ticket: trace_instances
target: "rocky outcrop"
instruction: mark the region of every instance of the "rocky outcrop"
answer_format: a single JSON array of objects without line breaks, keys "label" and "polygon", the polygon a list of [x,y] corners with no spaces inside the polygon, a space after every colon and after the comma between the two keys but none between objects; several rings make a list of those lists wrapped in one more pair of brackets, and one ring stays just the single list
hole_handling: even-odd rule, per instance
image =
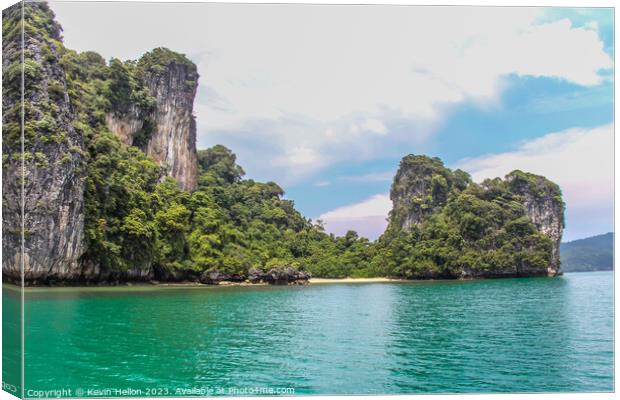
[{"label": "rocky outcrop", "polygon": [[252,283],[258,283],[262,282],[274,285],[303,284],[307,284],[312,275],[309,272],[301,271],[291,267],[285,267],[283,268],[272,268],[265,272],[254,268],[249,271],[248,276],[248,280]]},{"label": "rocky outcrop", "polygon": [[249,270],[247,276],[244,275],[223,273],[218,271],[206,271],[201,274],[199,281],[204,284],[219,284],[223,282],[247,282],[252,284],[265,283],[273,285],[306,284],[311,276],[309,273],[289,267],[283,268],[272,268],[265,272],[259,269],[253,268]]},{"label": "rocky outcrop", "polygon": [[156,108],[152,119],[154,123],[153,131],[146,147],[146,153],[162,164],[169,166],[169,174],[176,179],[180,187],[189,192],[196,187],[197,179],[196,132],[195,120],[193,114],[193,103],[197,88],[198,75],[194,64],[190,62],[182,63],[173,57],[172,61],[167,61],[162,72],[151,72],[145,79],[150,92],[156,99]]},{"label": "rocky outcrop", "polygon": [[[205,185],[223,185],[261,191],[246,198],[235,194],[232,202],[211,199],[209,192],[187,197],[167,185],[156,185],[163,173],[151,159],[164,166],[181,188],[191,192],[197,185],[196,125],[192,114],[198,76],[195,65],[184,56],[161,47],[146,54],[136,63],[113,60],[108,64],[98,55],[78,54],[62,47],[60,29],[46,3],[27,2],[24,13],[26,33],[22,49],[21,5],[3,11],[3,274],[7,280],[41,284],[144,282],[148,281],[220,283],[245,281],[278,285],[308,282],[310,275],[293,267],[314,260],[314,255],[287,245],[291,258],[269,260],[263,270],[254,269],[235,275],[207,268],[233,260],[221,269],[264,263],[263,245],[252,247],[252,240],[233,232],[255,226],[232,214],[250,215],[283,235],[268,235],[270,240],[289,239],[289,229],[300,234],[311,228],[296,213],[291,202],[281,199],[283,190],[273,183],[262,185],[242,181],[243,172],[230,151],[220,146],[200,154]],[[446,168],[438,158],[410,155],[403,159],[391,189],[393,205],[388,230],[378,243],[362,243],[372,257],[371,270],[418,279],[551,275],[559,274],[559,244],[562,236],[564,206],[559,188],[543,177],[516,171],[506,177],[475,184],[465,172]],[[349,240],[330,238],[338,247],[338,257],[348,257]],[[85,186],[87,210],[85,235],[84,200]],[[113,131],[125,146],[120,145],[108,130]],[[376,259],[390,268],[375,267]],[[195,217],[204,210],[204,220]]]},{"label": "rocky outcrop", "polygon": [[560,245],[564,224],[564,205],[560,188],[544,177],[520,171],[513,171],[504,178],[489,179],[479,184],[473,183],[466,172],[447,169],[439,159],[409,154],[402,160],[391,189],[391,197],[393,204],[388,228],[382,238],[382,243],[402,243],[395,250],[400,252],[407,241],[413,253],[410,259],[405,261],[414,263],[404,274],[419,279],[560,275]]},{"label": "rocky outcrop", "polygon": [[223,282],[231,282],[238,283],[246,281],[246,277],[238,274],[232,274],[224,273],[216,270],[214,271],[207,271],[203,272],[200,276],[199,281],[204,284],[217,285]]},{"label": "rocky outcrop", "polygon": [[443,162],[438,158],[433,158],[421,155],[408,155],[401,160],[400,166],[394,178],[390,193],[390,197],[393,203],[393,209],[390,216],[391,227],[395,229],[408,229],[420,223],[428,216],[442,209],[446,203],[450,192],[464,190],[471,181],[469,175],[460,170],[452,171],[444,166]]},{"label": "rocky outcrop", "polygon": [[[60,26],[53,20],[53,14],[45,3],[25,2],[24,9],[25,28],[23,48],[24,62],[24,109],[23,142],[21,135],[21,50],[21,3],[3,11],[3,189],[3,275],[13,281],[21,281],[21,268],[23,263],[25,280],[34,280],[42,278],[73,279],[80,274],[79,258],[84,251],[84,217],[83,213],[84,173],[83,140],[72,126],[73,114],[69,101],[63,69],[59,63]],[[22,238],[24,247],[21,253]]]},{"label": "rocky outcrop", "polygon": [[273,268],[265,272],[259,269],[254,268],[250,269],[247,275],[243,274],[232,274],[215,270],[209,270],[201,273],[194,270],[171,270],[163,268],[156,268],[153,275],[145,276],[140,279],[128,279],[131,280],[148,280],[153,279],[158,282],[187,282],[200,283],[208,285],[217,285],[225,283],[240,283],[245,282],[253,284],[265,283],[275,285],[302,284],[308,283],[311,276],[309,273],[289,267],[284,268]]},{"label": "rocky outcrop", "polygon": [[262,278],[263,281],[267,283],[276,285],[299,284],[307,284],[311,277],[311,273],[300,271],[290,267],[287,267],[282,269],[274,268],[267,271]]},{"label": "rocky outcrop", "polygon": [[[189,191],[195,189],[197,181],[196,126],[193,114],[193,105],[198,83],[198,73],[195,65],[182,55],[163,48],[158,48],[140,58],[135,73],[135,77],[154,99],[155,104],[152,110],[145,111],[143,107],[136,104],[123,105],[123,109],[109,112],[106,117],[107,126],[125,145],[136,145],[161,165],[168,167],[168,175],[174,178],[182,189]],[[137,140],[139,134],[145,136]]]},{"label": "rocky outcrop", "polygon": [[255,268],[251,268],[248,272],[248,281],[252,283],[260,283],[263,279],[264,273],[262,270]]},{"label": "rocky outcrop", "polygon": [[[22,123],[21,118],[21,18],[21,2],[4,10],[2,15],[4,31],[3,40],[3,88],[2,99],[3,111],[2,120],[3,148],[2,177],[2,256],[3,274],[11,279],[21,280],[21,276],[22,214],[22,194],[21,179],[22,175],[21,138]],[[10,37],[9,32],[13,32]]]}]

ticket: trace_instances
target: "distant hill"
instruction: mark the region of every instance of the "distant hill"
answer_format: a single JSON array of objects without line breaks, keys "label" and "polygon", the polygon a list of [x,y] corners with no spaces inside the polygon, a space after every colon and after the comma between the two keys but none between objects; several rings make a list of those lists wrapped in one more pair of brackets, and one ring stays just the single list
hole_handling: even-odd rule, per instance
[{"label": "distant hill", "polygon": [[561,243],[560,249],[561,257],[561,269],[565,272],[581,272],[592,271],[613,270],[613,232],[587,238],[564,243]]}]

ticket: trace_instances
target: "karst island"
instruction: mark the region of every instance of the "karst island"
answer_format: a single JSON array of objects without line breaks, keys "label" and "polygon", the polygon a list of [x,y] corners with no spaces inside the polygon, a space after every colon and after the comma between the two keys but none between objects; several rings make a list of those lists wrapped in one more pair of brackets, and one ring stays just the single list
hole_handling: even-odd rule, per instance
[{"label": "karst island", "polygon": [[63,46],[61,29],[47,3],[25,3],[24,84],[25,125],[21,126],[21,13],[15,7],[4,11],[3,176],[3,274],[5,280],[20,284],[23,276],[26,285],[66,285],[185,282],[212,284],[235,282],[284,284],[306,282],[309,278],[382,277],[405,279],[450,279],[533,276],[554,276],[560,274],[559,247],[562,236],[564,205],[560,188],[544,177],[516,170],[506,176],[475,183],[465,171],[446,168],[440,159],[424,155],[404,154],[389,193],[393,204],[386,232],[373,242],[350,230],[344,237],[326,233],[320,221],[312,221],[299,213],[278,183],[247,180],[232,150],[220,145],[198,151],[193,105],[199,78],[195,64],[188,57],[166,48],[156,48],[135,61],[105,60],[96,52],[76,52]]},{"label": "karst island", "polygon": [[22,2],[3,10],[2,183],[2,390],[21,398],[257,396],[609,392],[614,391],[614,145],[614,14],[612,8],[269,4],[50,0]]}]

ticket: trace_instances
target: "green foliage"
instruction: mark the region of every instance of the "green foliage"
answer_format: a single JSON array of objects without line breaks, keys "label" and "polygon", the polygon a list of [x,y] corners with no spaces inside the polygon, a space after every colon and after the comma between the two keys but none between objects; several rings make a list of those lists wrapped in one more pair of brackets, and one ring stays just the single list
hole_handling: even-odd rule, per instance
[{"label": "green foliage", "polygon": [[149,118],[145,118],[142,126],[140,130],[134,134],[133,141],[133,145],[139,148],[144,149],[147,145],[149,141],[151,135],[154,129],[154,126],[152,122]]},{"label": "green foliage", "polygon": [[[6,155],[4,164],[19,156],[35,161],[39,168],[46,168],[52,162],[71,162],[74,154],[85,158],[85,230],[86,250],[82,262],[113,274],[131,270],[169,270],[217,271],[245,276],[252,267],[262,269],[294,267],[322,277],[347,277],[394,276],[410,278],[448,278],[546,268],[551,256],[551,240],[537,230],[525,215],[524,196],[527,192],[539,200],[552,199],[557,209],[564,209],[559,188],[542,177],[515,171],[504,180],[496,179],[474,184],[468,174],[461,170],[451,171],[437,158],[410,155],[403,159],[391,189],[391,198],[400,200],[391,214],[389,228],[377,243],[372,243],[351,230],[340,238],[326,233],[321,221],[313,222],[302,216],[275,182],[260,183],[246,178],[232,151],[220,145],[198,152],[198,186],[191,194],[180,190],[173,179],[165,177],[165,170],[142,152],[154,127],[149,117],[157,99],[149,94],[148,82],[160,77],[170,68],[184,67],[187,87],[194,88],[198,77],[195,65],[183,55],[160,47],[144,55],[138,62],[113,59],[108,63],[94,52],[77,53],[62,47],[60,29],[46,5],[35,7],[25,22],[28,32],[43,37],[40,57],[45,62],[59,62],[65,73],[66,85],[55,79],[47,80],[47,91],[51,97],[34,104],[26,100],[23,105],[27,123],[24,127],[25,140],[62,142],[67,134],[56,126],[59,111],[56,102],[68,97],[74,114],[73,127],[83,137],[85,150],[71,146],[60,160],[48,160],[44,153],[38,151]],[[106,117],[109,113],[143,120],[142,130],[135,135],[133,146],[125,146],[106,128]],[[19,108],[8,108],[2,137],[8,142],[19,139]],[[3,73],[4,87],[20,86],[22,69],[20,63],[8,62]],[[43,64],[27,58],[24,73],[33,90],[39,83]],[[12,20],[2,26],[5,37],[19,35],[19,26]]]},{"label": "green foliage", "polygon": [[[130,112],[131,104],[136,104],[144,111],[153,106],[153,99],[140,103],[137,99],[144,98],[144,89],[134,74],[135,68],[134,64],[112,60],[109,67],[98,54],[92,52],[78,53],[62,48],[61,64],[65,72],[68,93],[75,115],[73,126],[83,137],[86,150],[85,227],[86,252],[83,257],[84,262],[100,266],[102,270],[114,273],[131,269],[147,269],[159,262],[167,262],[170,258],[183,253],[185,245],[174,232],[172,221],[180,216],[174,213],[187,197],[173,182],[172,190],[168,181],[160,181],[165,172],[159,165],[137,148],[122,145],[117,137],[108,131],[105,122],[106,112]],[[73,153],[82,150],[70,148]],[[165,212],[171,207],[170,213]]]},{"label": "green foliage", "polygon": [[274,267],[291,266],[309,271],[320,276],[346,276],[355,268],[359,267],[357,261],[364,258],[358,255],[365,250],[368,244],[367,239],[360,239],[353,232],[346,238],[335,238],[325,233],[322,228],[305,219],[296,211],[292,202],[283,198],[285,192],[274,182],[262,183],[242,179],[243,171],[235,162],[235,155],[227,148],[219,145],[212,148],[200,151],[198,155],[200,173],[198,189],[191,194],[190,206],[192,217],[190,222],[189,251],[192,266],[200,270],[216,270],[237,274],[246,274],[250,268],[268,269]]},{"label": "green foliage", "polygon": [[[472,183],[468,175],[458,170],[453,172],[444,167],[439,160],[420,156],[409,156],[404,159],[392,189],[392,196],[415,197],[413,201],[404,201],[405,206],[392,214],[389,230],[378,241],[374,263],[384,265],[385,274],[409,278],[451,278],[465,276],[483,276],[509,274],[517,275],[531,271],[545,271],[553,257],[551,239],[538,231],[526,214],[524,195],[532,195],[536,201],[550,201],[553,206],[551,211],[564,213],[559,187],[542,177],[517,171],[512,172],[504,179],[485,180],[481,185]],[[412,212],[423,216],[416,224],[408,229],[402,229],[399,224]],[[424,196],[422,201],[415,203],[421,192]],[[410,192],[413,188],[419,190],[412,196]]]},{"label": "green foliage", "polygon": [[[80,116],[74,125],[84,133],[89,156],[86,199],[87,203],[86,221],[88,248],[85,258],[111,271],[119,271],[135,268],[182,269],[198,271],[217,271],[245,276],[250,268],[268,269],[274,267],[292,266],[322,277],[348,277],[391,276],[411,278],[449,278],[490,274],[529,268],[545,268],[550,260],[551,240],[538,232],[525,216],[522,193],[534,190],[544,197],[560,197],[559,188],[538,177],[516,171],[506,180],[496,179],[474,185],[466,172],[448,170],[439,159],[420,156],[405,156],[392,188],[392,197],[406,198],[392,213],[390,227],[377,243],[372,243],[351,231],[341,238],[326,234],[320,222],[313,224],[296,210],[292,201],[285,199],[283,189],[274,182],[261,183],[246,179],[231,150],[219,145],[198,152],[198,188],[190,194],[180,191],[172,178],[163,179],[163,171],[137,148],[123,146],[105,127],[101,111],[112,104],[120,110],[136,101],[134,94],[141,90],[135,72],[166,62],[166,53],[156,52],[143,59],[138,65],[112,60],[109,72],[102,60],[91,54],[66,52],[63,58],[69,77],[67,85]],[[403,231],[399,224],[412,210],[422,216],[420,221]],[[138,146],[148,138],[139,135]],[[163,60],[153,58],[157,54],[163,55]]]},{"label": "green foliage", "polygon": [[170,50],[163,47],[159,47],[143,55],[140,59],[137,64],[138,69],[141,76],[160,76],[170,64],[175,64],[182,65],[188,68],[190,72],[186,82],[188,88],[194,87],[198,78],[195,64],[184,55]]},{"label": "green foliage", "polygon": [[117,59],[112,59],[109,66],[104,94],[108,101],[109,107],[108,111],[113,112],[120,115],[135,112],[139,116],[144,116],[154,109],[156,101],[154,97],[150,95],[148,89],[140,78],[136,69],[136,62],[128,61],[124,63]]},{"label": "green foliage", "polygon": [[58,23],[54,20],[54,14],[46,3],[42,2],[35,4],[27,4],[28,10],[23,13],[24,34],[33,35],[44,36],[57,41],[61,40],[61,34],[62,29]]},{"label": "green foliage", "polygon": [[88,142],[89,159],[85,198],[85,231],[87,243],[87,251],[85,258],[92,262],[100,265],[106,270],[115,271],[148,266],[149,262],[156,259],[155,249],[156,227],[155,215],[158,210],[153,206],[152,195],[155,191],[161,174],[161,168],[153,161],[148,158],[138,149],[121,145],[117,138],[109,132],[100,131]]},{"label": "green foliage", "polygon": [[397,202],[391,214],[391,225],[387,230],[397,230],[403,223],[407,215],[416,215],[422,218],[435,212],[445,205],[449,197],[465,189],[471,182],[470,176],[462,170],[452,171],[444,166],[440,159],[417,155],[408,155],[401,160],[400,167],[394,179],[390,194],[392,199],[398,198],[402,200]]},{"label": "green foliage", "polygon": [[236,157],[233,152],[220,144],[208,149],[198,151],[197,155],[199,168],[201,173],[201,179],[202,185],[217,184],[234,183],[240,181],[245,173],[241,167],[236,164]]}]

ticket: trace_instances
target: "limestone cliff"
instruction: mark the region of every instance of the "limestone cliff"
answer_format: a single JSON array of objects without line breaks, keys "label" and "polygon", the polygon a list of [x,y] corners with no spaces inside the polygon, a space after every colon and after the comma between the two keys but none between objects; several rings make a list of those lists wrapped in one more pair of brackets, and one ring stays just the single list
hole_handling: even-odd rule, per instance
[{"label": "limestone cliff", "polygon": [[109,112],[106,117],[108,128],[119,137],[123,143],[140,147],[146,154],[168,168],[168,174],[174,178],[182,189],[190,191],[196,187],[197,177],[196,136],[196,127],[193,112],[193,104],[197,88],[198,76],[196,66],[184,56],[164,48],[158,48],[146,54],[139,60],[134,73],[135,77],[153,99],[154,105],[149,108],[133,103],[120,105],[112,104],[113,111]]},{"label": "limestone cliff", "polygon": [[112,132],[119,138],[122,143],[129,146],[134,145],[134,139],[136,135],[143,127],[146,116],[143,116],[141,110],[133,104],[128,110],[122,113],[110,112],[106,113],[106,124],[110,130]]},{"label": "limestone cliff", "polygon": [[393,210],[391,214],[391,224],[396,225],[401,229],[407,229],[422,222],[424,218],[441,209],[447,202],[449,193],[462,190],[471,182],[468,175],[462,171],[458,170],[454,172],[446,168],[440,159],[419,155],[409,155],[402,159],[391,188],[390,197],[393,203]]},{"label": "limestone cliff", "polygon": [[[542,176],[516,171],[511,172],[503,179],[489,179],[479,184],[473,183],[464,171],[447,169],[439,159],[422,156],[410,155],[403,158],[391,188],[391,197],[393,204],[388,228],[382,239],[384,243],[399,243],[400,249],[404,246],[411,246],[412,255],[409,259],[413,266],[404,275],[418,278],[453,277],[556,275],[560,273],[559,250],[564,223],[564,205],[559,187]],[[404,264],[408,261],[398,261]]]},{"label": "limestone cliff", "polygon": [[523,206],[530,221],[535,225],[537,229],[551,239],[553,243],[551,260],[547,271],[549,275],[557,275],[560,271],[560,247],[564,225],[564,204],[561,195],[560,187],[543,177],[530,174],[526,174],[520,171],[514,171],[506,176],[506,181],[511,188],[513,192],[523,197]]},{"label": "limestone cliff", "polygon": [[[10,280],[21,280],[21,266],[23,261],[25,280],[36,280],[43,277],[47,279],[69,279],[80,274],[79,257],[84,252],[83,236],[84,228],[83,201],[84,185],[83,178],[84,170],[83,141],[72,125],[73,115],[66,88],[64,73],[60,63],[60,26],[53,21],[53,14],[45,3],[25,2],[23,17],[24,40],[22,48],[22,12],[20,3],[3,12],[3,233],[3,274]],[[23,106],[25,123],[22,127],[20,115],[22,89],[24,99]],[[22,64],[20,58],[23,51],[23,88],[21,84]],[[23,257],[19,247],[23,238]]]},{"label": "limestone cliff", "polygon": [[[193,112],[198,76],[196,66],[184,56],[162,48],[154,49],[136,62],[113,59],[108,63],[98,54],[91,52],[78,53],[63,47],[60,25],[45,2],[25,2],[3,11],[3,272],[6,279],[18,282],[24,278],[27,283],[77,282],[147,280],[152,277],[152,258],[140,257],[129,245],[135,232],[129,227],[136,210],[148,208],[151,204],[136,193],[151,193],[166,175],[172,176],[179,187],[186,191],[195,189],[197,182],[196,128]],[[152,245],[154,238],[150,238],[139,246]],[[120,145],[108,131],[113,132],[124,145]],[[127,180],[128,175],[136,180],[134,187]],[[147,202],[138,205],[134,197]]]}]

